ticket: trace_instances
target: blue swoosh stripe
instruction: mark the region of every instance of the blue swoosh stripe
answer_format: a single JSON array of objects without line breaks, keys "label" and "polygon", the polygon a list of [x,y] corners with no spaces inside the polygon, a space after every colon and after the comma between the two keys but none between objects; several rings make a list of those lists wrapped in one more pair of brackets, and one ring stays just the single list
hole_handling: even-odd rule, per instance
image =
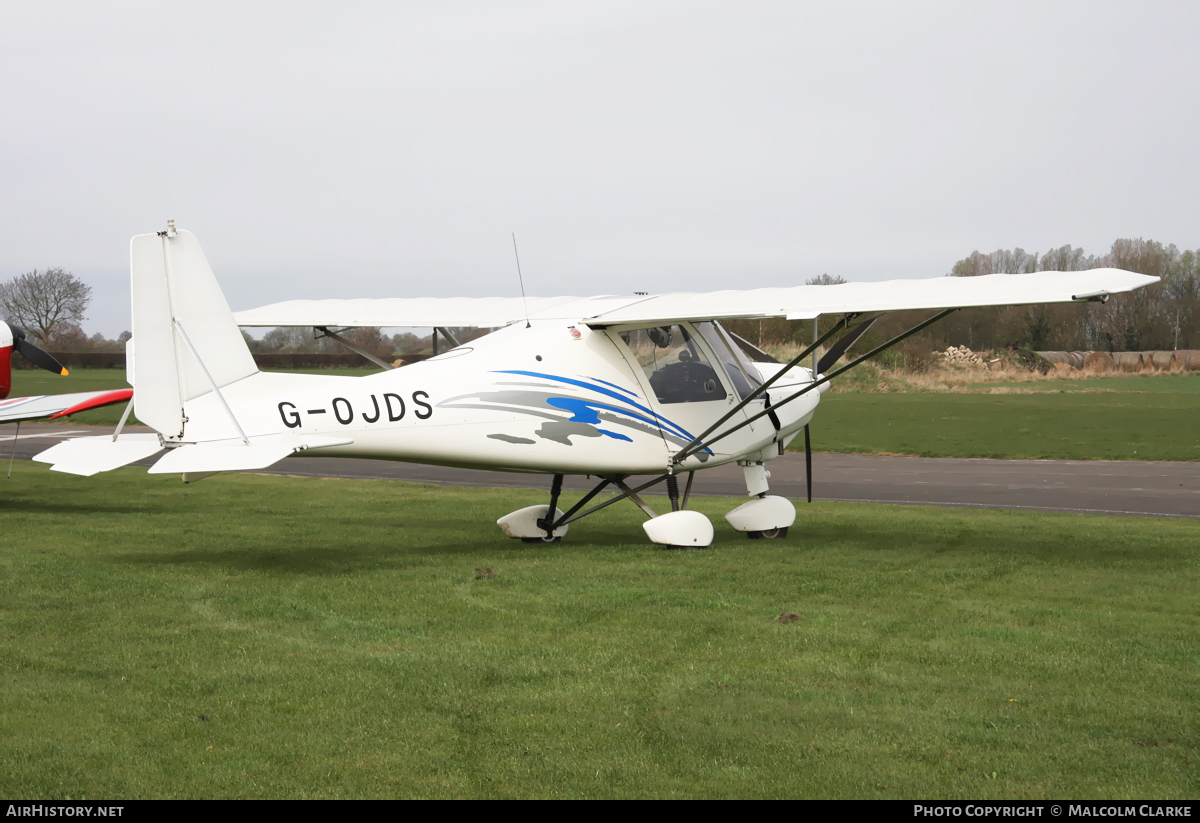
[{"label": "blue swoosh stripe", "polygon": [[[591,390],[609,396],[652,416],[657,424],[672,429],[672,433],[691,441],[695,437],[686,430],[642,405],[633,402],[625,396],[598,385],[584,381],[560,376],[522,370],[498,370],[494,373],[515,374],[553,380]],[[623,411],[618,408],[613,411]],[[704,450],[711,452],[708,448]]]},{"label": "blue swoosh stripe", "polygon": [[602,384],[616,388],[616,389],[637,398],[636,392],[630,391],[610,382],[598,378],[590,377],[589,379]]}]

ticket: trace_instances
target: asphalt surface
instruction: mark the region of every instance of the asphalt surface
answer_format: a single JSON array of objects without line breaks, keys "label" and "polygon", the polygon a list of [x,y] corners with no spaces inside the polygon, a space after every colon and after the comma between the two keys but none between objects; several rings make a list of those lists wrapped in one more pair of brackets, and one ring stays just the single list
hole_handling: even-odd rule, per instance
[{"label": "asphalt surface", "polygon": [[[822,500],[1188,518],[1200,519],[1200,463],[1113,461],[1047,461],[931,458],[817,453],[813,459],[814,499]],[[300,476],[386,479],[444,485],[549,489],[549,476],[457,469],[386,461],[306,457],[291,457],[260,473]],[[0,457],[27,460],[64,438],[111,433],[111,428],[63,425],[24,424],[14,444],[14,426],[5,426],[0,435]],[[771,491],[799,502],[806,496],[804,455],[790,453],[769,463]],[[735,465],[697,472],[692,494],[708,496],[742,496],[746,493],[741,469]],[[568,477],[563,487],[569,491],[587,491],[599,481],[580,477]],[[157,457],[134,465],[151,465]],[[139,427],[128,427],[128,431],[150,431]]]}]

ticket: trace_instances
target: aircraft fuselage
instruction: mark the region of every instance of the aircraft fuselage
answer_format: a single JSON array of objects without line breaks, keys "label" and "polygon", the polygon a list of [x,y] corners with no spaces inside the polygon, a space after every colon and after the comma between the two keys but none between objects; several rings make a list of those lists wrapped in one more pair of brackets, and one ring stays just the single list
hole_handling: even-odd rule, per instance
[{"label": "aircraft fuselage", "polygon": [[[737,404],[735,364],[722,362],[720,353],[688,323],[661,328],[687,340],[692,353],[652,374],[664,375],[655,387],[646,377],[659,350],[652,350],[642,364],[618,328],[593,329],[577,322],[542,320],[529,327],[517,323],[423,362],[360,378],[262,373],[224,387],[221,393],[247,436],[290,433],[351,438],[353,444],[309,450],[307,456],[360,457],[486,469],[571,474],[644,474],[664,471],[672,456]],[[678,470],[687,471],[742,460],[768,460],[809,421],[821,395],[814,391],[778,410],[779,427],[764,417],[685,461]],[[182,443],[236,437],[229,416],[210,392],[188,401]],[[775,406],[811,382],[809,371],[798,368],[769,392]],[[764,407],[758,398],[720,428],[727,429]],[[758,364],[757,381],[781,367]],[[687,373],[700,375],[686,385]]]}]

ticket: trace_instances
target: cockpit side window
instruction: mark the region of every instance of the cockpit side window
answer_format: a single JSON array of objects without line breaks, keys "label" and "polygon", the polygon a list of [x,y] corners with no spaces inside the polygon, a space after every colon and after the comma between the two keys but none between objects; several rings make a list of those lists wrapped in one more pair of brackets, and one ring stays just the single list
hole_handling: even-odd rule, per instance
[{"label": "cockpit side window", "polygon": [[740,398],[744,399],[761,384],[757,372],[738,347],[729,341],[720,325],[714,321],[705,321],[694,324],[698,332],[703,336],[722,363]]},{"label": "cockpit side window", "polygon": [[717,373],[696,341],[682,325],[667,325],[618,332],[620,337],[627,345],[645,374],[650,385],[660,403],[669,404],[726,400],[727,394]]}]

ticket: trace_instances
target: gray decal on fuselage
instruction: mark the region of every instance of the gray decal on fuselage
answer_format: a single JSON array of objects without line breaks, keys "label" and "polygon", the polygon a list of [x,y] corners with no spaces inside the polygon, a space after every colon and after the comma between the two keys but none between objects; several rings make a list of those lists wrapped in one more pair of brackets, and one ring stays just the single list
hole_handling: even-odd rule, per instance
[{"label": "gray decal on fuselage", "polygon": [[[604,435],[617,440],[631,441],[630,437],[620,434],[621,430],[665,439],[669,443],[682,446],[690,442],[654,424],[637,419],[641,412],[602,408],[609,400],[590,402],[571,388],[554,387],[554,392],[510,390],[484,391],[454,396],[438,403],[439,408],[465,409],[509,412],[551,420],[554,424],[545,424],[535,433],[542,438],[569,445],[571,435],[594,437]],[[593,421],[586,422],[570,418],[579,416],[579,408],[563,409],[564,402],[575,403],[576,398],[596,415]],[[543,409],[564,410],[572,416],[564,418],[563,414],[550,412]],[[708,460],[709,454],[702,451],[697,456],[702,462]],[[601,429],[594,424],[600,421],[609,426],[609,430]],[[529,385],[533,384],[505,383],[500,385]]]},{"label": "gray decal on fuselage", "polygon": [[590,424],[564,421],[560,422],[546,422],[534,433],[541,438],[571,446],[570,436],[574,435],[586,437],[598,437],[602,436],[599,430]]},{"label": "gray decal on fuselage", "polygon": [[468,399],[477,399],[486,403],[499,403],[534,408],[546,406],[546,401],[552,397],[559,396],[561,392],[550,393],[545,391],[536,392],[528,391],[500,390],[502,391],[479,392],[452,397],[442,401],[437,405],[444,406],[457,401]]},{"label": "gray decal on fuselage", "polygon": [[509,381],[498,381],[493,385],[502,386],[513,386],[528,387],[552,390],[557,393],[561,393],[561,387],[553,384],[544,383],[511,382]]},{"label": "gray decal on fuselage", "polygon": [[515,413],[557,421],[563,419],[562,416],[546,412],[541,412],[525,409],[515,408],[511,406],[467,403],[450,403],[444,402],[438,404],[438,408],[499,411],[510,415]]},{"label": "gray decal on fuselage", "polygon": [[[691,442],[671,433],[646,424],[636,422],[615,414],[602,412],[597,415],[603,422],[628,429],[633,429],[652,436],[664,438],[668,442],[681,448]],[[702,462],[707,462],[711,455],[702,450],[692,455]]]},{"label": "gray decal on fuselage", "polygon": [[531,439],[504,434],[489,434],[487,438],[514,444],[531,445],[535,445],[537,442]]}]

